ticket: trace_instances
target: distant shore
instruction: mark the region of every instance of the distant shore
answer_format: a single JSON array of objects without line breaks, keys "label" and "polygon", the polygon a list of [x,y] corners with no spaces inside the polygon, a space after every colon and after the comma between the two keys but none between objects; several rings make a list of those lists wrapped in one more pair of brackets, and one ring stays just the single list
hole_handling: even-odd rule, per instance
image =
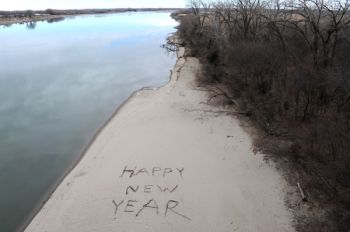
[{"label": "distant shore", "polygon": [[0,18],[0,25],[5,26],[9,26],[15,24],[31,23],[35,22],[46,21],[52,22],[64,20],[65,16],[66,17],[68,16],[56,15],[45,15],[41,16],[27,17],[16,17],[4,18]]},{"label": "distant shore", "polygon": [[42,21],[54,22],[62,20],[68,17],[80,15],[95,14],[99,14],[120,13],[129,12],[152,11],[169,11],[184,10],[179,8],[128,8],[124,9],[123,7],[119,9],[92,9],[70,10],[57,10],[51,9],[34,11],[30,10],[22,11],[0,11],[0,25],[7,26],[14,24],[30,23]]}]

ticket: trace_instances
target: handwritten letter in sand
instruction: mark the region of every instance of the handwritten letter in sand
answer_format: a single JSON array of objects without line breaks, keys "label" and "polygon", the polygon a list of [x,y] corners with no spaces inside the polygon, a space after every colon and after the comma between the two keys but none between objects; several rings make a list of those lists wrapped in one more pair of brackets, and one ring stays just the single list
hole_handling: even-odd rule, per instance
[{"label": "handwritten letter in sand", "polygon": [[[182,218],[186,220],[190,220],[180,209],[182,208],[180,201],[174,199],[173,195],[179,188],[179,184],[168,185],[151,183],[138,183],[124,186],[123,199],[116,200],[112,200],[114,207],[114,214],[116,215],[125,213],[133,215],[136,217],[140,217],[144,214],[148,213],[157,216],[167,217],[171,214]],[[158,167],[144,168],[132,167],[125,166],[121,172],[119,178],[128,179],[133,179],[133,184],[138,176],[144,180],[143,176],[158,183],[160,178],[164,180],[160,183],[166,183],[165,179],[169,178],[182,180],[183,178],[185,169],[183,167],[169,168]]]}]

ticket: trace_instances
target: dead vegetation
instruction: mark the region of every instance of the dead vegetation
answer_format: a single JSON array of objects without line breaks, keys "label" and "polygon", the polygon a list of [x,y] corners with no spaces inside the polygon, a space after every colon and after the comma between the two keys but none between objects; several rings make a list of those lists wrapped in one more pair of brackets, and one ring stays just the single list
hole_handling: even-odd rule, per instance
[{"label": "dead vegetation", "polygon": [[193,11],[185,16],[181,14],[178,32],[186,47],[190,49],[192,55],[198,57],[203,65],[203,73],[199,81],[215,90],[214,97],[223,95],[232,100],[232,104],[238,105],[241,111],[246,113],[265,134],[257,143],[259,149],[274,155],[273,157],[287,159],[289,168],[296,173],[290,180],[297,186],[298,181],[302,183],[304,197],[308,196],[308,205],[324,210],[322,215],[301,219],[297,228],[301,231],[348,231],[350,226],[350,26],[349,1],[326,2],[321,0],[300,0],[284,2],[278,0],[267,2],[256,0],[235,0],[208,2],[197,0],[187,2]]}]

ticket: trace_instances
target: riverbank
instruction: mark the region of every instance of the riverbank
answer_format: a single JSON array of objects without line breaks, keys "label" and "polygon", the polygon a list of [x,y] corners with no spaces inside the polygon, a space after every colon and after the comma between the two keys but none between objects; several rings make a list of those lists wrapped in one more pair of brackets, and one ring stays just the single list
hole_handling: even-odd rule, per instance
[{"label": "riverbank", "polygon": [[208,231],[294,231],[291,213],[284,204],[285,192],[288,187],[273,165],[265,162],[262,154],[254,153],[250,136],[242,128],[238,119],[231,116],[234,112],[207,104],[207,92],[197,86],[196,75],[200,68],[198,60],[191,57],[184,57],[184,49],[180,48],[178,59],[168,84],[156,90],[144,89],[134,94],[117,112],[91,145],[83,158],[62,182],[27,228],[27,232],[38,231]]},{"label": "riverbank", "polygon": [[60,10],[48,9],[44,11],[40,10],[41,11],[34,11],[30,10],[24,11],[0,11],[0,25],[7,26],[14,24],[31,23],[35,22],[44,21],[53,22],[60,21],[68,17],[72,17],[82,15],[88,15],[97,14],[99,15],[115,13],[136,12],[144,11],[145,12],[150,12],[173,11],[182,10],[178,8],[128,8],[126,9],[122,8],[119,9],[84,9]]},{"label": "riverbank", "polygon": [[6,18],[8,17],[1,18],[0,16],[0,25],[5,26],[9,26],[13,24],[34,23],[33,22],[47,21],[52,22],[53,22],[62,20],[70,16],[64,15],[66,16],[60,15],[39,15],[41,16],[25,17],[12,17]]}]

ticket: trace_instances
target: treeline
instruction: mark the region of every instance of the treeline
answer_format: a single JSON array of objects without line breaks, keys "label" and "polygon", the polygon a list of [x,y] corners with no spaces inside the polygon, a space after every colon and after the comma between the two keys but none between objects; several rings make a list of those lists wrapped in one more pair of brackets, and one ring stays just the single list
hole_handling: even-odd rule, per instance
[{"label": "treeline", "polygon": [[34,10],[16,11],[0,11],[0,17],[32,17],[36,15],[69,15],[90,14],[99,14],[112,13],[127,12],[148,11],[157,11],[170,10],[174,11],[175,10],[180,10],[177,8],[118,8],[116,9],[83,9],[61,10],[51,9],[32,11]]},{"label": "treeline", "polygon": [[284,157],[288,157],[298,169],[304,186],[314,200],[326,204],[330,203],[336,206],[332,214],[338,221],[336,231],[344,231],[350,228],[350,56],[350,26],[349,1],[300,0],[284,2],[279,0],[270,1],[250,0],[232,0],[209,2],[198,0],[189,1],[192,12],[182,17],[178,32],[184,43],[189,49],[192,55],[198,57],[203,65],[203,73],[199,80],[204,84],[220,86],[226,95],[238,102],[240,108],[246,112],[269,136],[270,143],[264,143],[261,148]]}]

